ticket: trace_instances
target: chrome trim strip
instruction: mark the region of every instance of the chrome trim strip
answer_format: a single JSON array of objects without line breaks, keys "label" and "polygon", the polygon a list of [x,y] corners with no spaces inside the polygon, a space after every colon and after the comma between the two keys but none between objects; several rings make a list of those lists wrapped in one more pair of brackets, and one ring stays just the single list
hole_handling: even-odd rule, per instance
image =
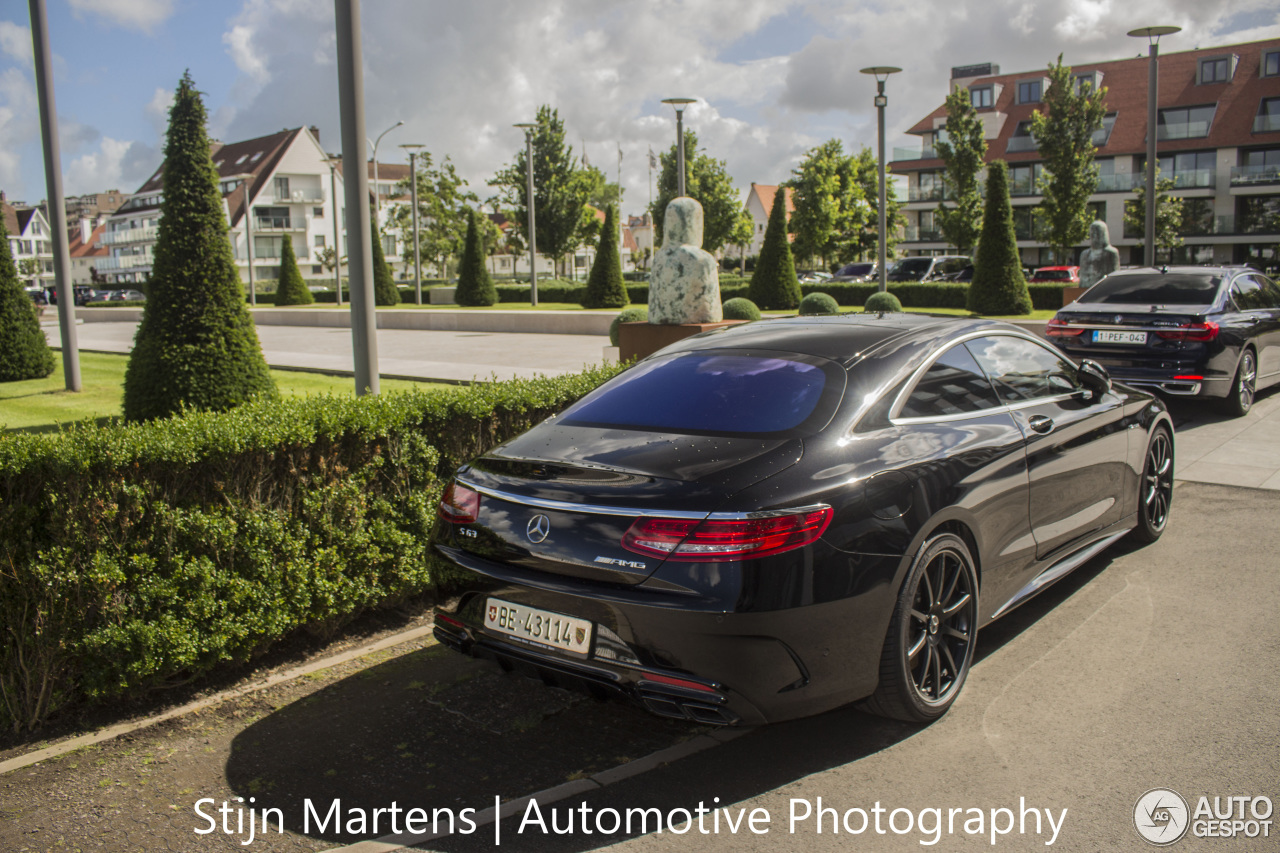
[{"label": "chrome trim strip", "polygon": [[993,614],[991,619],[996,619],[1037,592],[1080,566],[1129,532],[1125,530],[1106,537],[1073,553],[1038,575]]},{"label": "chrome trim strip", "polygon": [[554,511],[600,515],[634,517],[660,516],[666,518],[676,518],[702,520],[708,517],[709,513],[690,511],[654,511],[635,508],[614,507],[553,500],[512,494],[481,486],[458,476],[457,481],[468,488],[490,497],[512,503]]},{"label": "chrome trim strip", "polygon": [[955,421],[1001,413],[1008,413],[1048,403],[1061,402],[1075,398],[1077,393],[1064,394],[1007,404],[977,411],[931,417],[890,418],[890,423],[896,426],[903,426]]}]

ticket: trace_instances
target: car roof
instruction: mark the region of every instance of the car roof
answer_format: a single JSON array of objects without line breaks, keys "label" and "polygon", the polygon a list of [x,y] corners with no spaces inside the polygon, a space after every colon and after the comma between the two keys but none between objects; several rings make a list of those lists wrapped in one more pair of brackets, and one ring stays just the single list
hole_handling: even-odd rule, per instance
[{"label": "car roof", "polygon": [[760,349],[801,353],[828,359],[846,366],[888,343],[897,340],[948,338],[971,331],[992,330],[1019,330],[1014,325],[986,319],[915,313],[894,312],[881,314],[869,313],[778,318],[728,326],[688,338],[665,349],[665,353],[703,349]]},{"label": "car roof", "polygon": [[1139,267],[1117,270],[1109,275],[1113,276],[1122,275],[1164,273],[1174,273],[1186,275],[1202,274],[1212,276],[1233,276],[1246,273],[1261,274],[1257,269],[1244,265],[1167,265],[1158,267],[1153,266]]}]

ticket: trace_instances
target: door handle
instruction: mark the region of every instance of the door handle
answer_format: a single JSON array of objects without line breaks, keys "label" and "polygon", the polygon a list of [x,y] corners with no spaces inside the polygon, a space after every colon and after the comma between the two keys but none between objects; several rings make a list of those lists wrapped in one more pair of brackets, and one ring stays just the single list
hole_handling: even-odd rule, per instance
[{"label": "door handle", "polygon": [[1051,418],[1041,415],[1035,415],[1029,419],[1028,424],[1031,429],[1040,434],[1049,434],[1054,428],[1054,422]]}]

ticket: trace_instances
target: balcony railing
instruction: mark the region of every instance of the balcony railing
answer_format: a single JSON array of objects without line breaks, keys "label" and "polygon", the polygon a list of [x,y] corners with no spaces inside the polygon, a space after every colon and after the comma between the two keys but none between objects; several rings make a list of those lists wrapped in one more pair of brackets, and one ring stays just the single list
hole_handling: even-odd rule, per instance
[{"label": "balcony railing", "polygon": [[919,149],[894,147],[893,152],[893,161],[899,161],[914,160],[937,159],[939,156],[935,148],[926,146]]},{"label": "balcony railing", "polygon": [[1014,136],[1009,139],[1007,143],[1006,151],[1011,153],[1016,152],[1033,151],[1038,149],[1038,144],[1032,136]]},{"label": "balcony railing", "polygon": [[1280,183],[1280,165],[1247,165],[1232,167],[1230,174],[1231,186],[1244,186],[1260,184]]},{"label": "balcony railing", "polygon": [[1200,170],[1178,171],[1160,177],[1171,177],[1174,182],[1174,188],[1179,189],[1206,188],[1213,188],[1216,183],[1216,175],[1213,169],[1202,169]]},{"label": "balcony railing", "polygon": [[921,186],[908,187],[908,201],[927,201],[954,200],[955,196],[953,191],[945,185]]},{"label": "balcony railing", "polygon": [[323,203],[323,196],[321,191],[317,189],[295,189],[287,195],[276,193],[274,199],[275,203],[282,204],[319,204]]},{"label": "balcony railing", "polygon": [[1133,191],[1136,187],[1144,185],[1145,175],[1140,173],[1124,173],[1105,175],[1100,175],[1096,192],[1124,192]]},{"label": "balcony railing", "polygon": [[1256,133],[1280,131],[1280,115],[1272,114],[1256,116],[1253,125],[1252,132]]},{"label": "balcony railing", "polygon": [[117,270],[134,269],[141,267],[151,267],[154,258],[148,254],[138,254],[114,257],[100,258],[95,260],[93,265],[97,271],[102,272]]},{"label": "balcony railing", "polygon": [[919,226],[907,225],[904,229],[903,242],[940,242],[944,240],[942,233],[938,228],[920,228]]},{"label": "balcony railing", "polygon": [[[1224,236],[1280,233],[1280,218],[1255,216],[1241,217],[1234,215],[1218,215],[1213,218],[1211,226],[1207,218],[1203,222],[1185,223],[1179,230],[1179,235],[1185,237]],[[1143,237],[1141,230],[1135,230],[1127,226],[1124,230],[1124,237],[1139,239]]]},{"label": "balcony railing", "polygon": [[1159,124],[1157,140],[1173,140],[1208,137],[1211,121],[1192,121],[1191,122],[1169,123]]},{"label": "balcony railing", "polygon": [[258,231],[276,231],[305,230],[305,224],[301,221],[296,222],[290,217],[282,217],[278,216],[266,217],[259,216],[255,218],[254,228]]},{"label": "balcony railing", "polygon": [[100,239],[102,245],[113,245],[143,242],[154,242],[157,238],[157,230],[155,226],[138,228],[124,229],[113,231],[104,231]]},{"label": "balcony railing", "polygon": [[1027,196],[1040,195],[1041,193],[1036,187],[1034,178],[1029,177],[1019,178],[1011,179],[1009,183],[1009,191],[1011,196]]}]

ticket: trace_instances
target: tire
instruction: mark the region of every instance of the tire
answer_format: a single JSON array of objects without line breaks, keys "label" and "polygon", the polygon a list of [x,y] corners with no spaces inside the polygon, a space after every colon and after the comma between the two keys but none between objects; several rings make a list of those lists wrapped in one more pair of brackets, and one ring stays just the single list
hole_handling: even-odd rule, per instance
[{"label": "tire", "polygon": [[878,690],[862,704],[865,709],[878,715],[911,722],[928,722],[938,719],[950,708],[962,688],[972,662],[976,640],[978,590],[977,575],[969,548],[960,537],[945,533],[925,541],[901,588],[882,653]]},{"label": "tire", "polygon": [[1257,367],[1256,356],[1252,349],[1246,348],[1243,353],[1228,396],[1223,402],[1224,409],[1231,417],[1241,417],[1247,414],[1252,407],[1256,393],[1256,381]]},{"label": "tire", "polygon": [[1165,426],[1158,426],[1152,434],[1144,460],[1143,472],[1139,482],[1138,509],[1138,524],[1131,533],[1131,537],[1140,543],[1149,544],[1159,539],[1167,524],[1172,500],[1174,471],[1174,448],[1171,434]]}]

